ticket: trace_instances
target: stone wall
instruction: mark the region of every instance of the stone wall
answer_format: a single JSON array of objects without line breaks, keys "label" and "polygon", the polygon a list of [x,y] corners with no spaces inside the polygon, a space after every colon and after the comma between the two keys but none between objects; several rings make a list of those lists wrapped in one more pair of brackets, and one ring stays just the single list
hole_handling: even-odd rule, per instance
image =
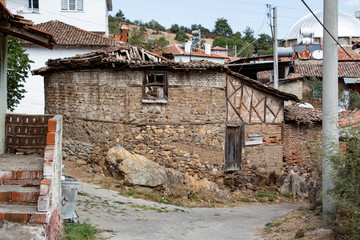
[{"label": "stone wall", "polygon": [[[68,159],[82,159],[93,165],[103,164],[106,153],[112,146],[121,145],[131,152],[141,154],[165,167],[170,167],[200,179],[206,178],[225,185],[224,170],[225,157],[224,151],[225,141],[226,101],[224,88],[226,73],[206,71],[191,71],[167,72],[169,86],[167,103],[143,103],[142,98],[142,80],[146,71],[112,71],[84,71],[55,73],[45,76],[45,85],[46,113],[60,113],[64,115],[64,156]],[[283,112],[277,115],[276,123],[251,123],[245,126],[245,133],[262,133],[262,142],[256,146],[251,145],[243,147],[243,169],[257,168],[256,174],[260,172],[265,179],[274,172],[278,173],[282,165],[282,120]],[[250,178],[240,178],[247,181],[240,186],[248,187],[246,182],[252,182]],[[275,97],[269,96],[268,103],[275,101]],[[279,112],[281,108],[277,107],[275,113]],[[275,121],[274,117],[267,120]],[[260,92],[255,90],[260,97]]]}]

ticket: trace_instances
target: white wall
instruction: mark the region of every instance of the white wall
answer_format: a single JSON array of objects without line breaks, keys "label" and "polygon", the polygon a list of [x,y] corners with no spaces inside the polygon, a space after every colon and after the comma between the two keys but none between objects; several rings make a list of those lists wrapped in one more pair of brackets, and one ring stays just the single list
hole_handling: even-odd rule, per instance
[{"label": "white wall", "polygon": [[[23,95],[25,96],[20,102],[20,103],[14,111],[15,113],[38,114],[44,114],[44,88],[43,77],[29,73],[29,76],[24,85],[26,91],[28,92]],[[45,48],[35,47],[23,47],[28,55],[29,59],[33,60],[36,59],[36,62],[31,64],[31,70],[37,69],[46,66],[45,62],[49,59],[61,58],[74,56],[77,54],[82,54],[90,52],[98,48],[75,48],[55,47],[51,50]]]},{"label": "white wall", "polygon": [[[203,57],[195,56],[191,56],[191,60],[194,61],[198,61],[205,60],[221,64],[224,64],[224,59],[220,58],[213,58]],[[174,59],[175,62],[190,62],[190,56],[184,55],[180,56],[175,56]]]},{"label": "white wall", "polygon": [[84,2],[83,11],[65,11],[61,10],[61,0],[39,0],[39,13],[33,13],[27,9],[28,4],[28,0],[6,0],[7,7],[12,13],[21,15],[28,19],[32,20],[36,24],[53,20],[58,20],[65,23],[75,26],[88,31],[97,32],[105,32],[106,36],[108,36],[108,24],[107,9],[106,0],[86,0],[82,2]]}]

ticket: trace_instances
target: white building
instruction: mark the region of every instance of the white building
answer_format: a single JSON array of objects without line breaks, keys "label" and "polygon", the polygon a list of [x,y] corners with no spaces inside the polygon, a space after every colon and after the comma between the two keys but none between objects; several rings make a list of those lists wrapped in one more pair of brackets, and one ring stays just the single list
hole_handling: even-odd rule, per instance
[{"label": "white building", "polygon": [[217,54],[211,52],[211,47],[210,43],[205,43],[205,50],[200,49],[198,48],[192,47],[192,42],[188,40],[183,46],[179,44],[176,44],[168,46],[164,48],[159,51],[155,51],[153,52],[157,54],[172,59],[177,62],[181,62],[202,61],[209,61],[221,64],[224,64],[225,60],[229,60],[229,57]]},{"label": "white building", "polygon": [[[100,49],[116,45],[118,42],[112,39],[95,34],[64,23],[59,21],[51,21],[35,25],[33,27],[52,34],[56,42],[52,50],[45,49],[29,42],[22,43],[22,47],[25,49],[30,59],[35,62],[31,64],[31,69],[37,69],[46,66],[46,60],[51,59],[70,57],[80,54],[85,54]],[[24,85],[27,92],[22,100],[14,112],[18,113],[37,114],[44,114],[44,93],[43,76],[34,76],[29,72],[29,76]]]},{"label": "white building", "polygon": [[6,0],[7,8],[14,14],[21,15],[37,24],[53,20],[57,20],[80,28],[92,32],[108,36],[108,11],[112,11],[112,0],[34,0]]},{"label": "white building", "polygon": [[[114,41],[98,35],[108,35],[108,11],[112,11],[112,0],[16,0],[6,0],[7,8],[14,14],[21,15],[37,24],[36,27],[42,30],[53,34],[56,44],[52,51],[40,48],[33,44],[23,43],[22,47],[26,49],[29,57],[34,63],[31,64],[31,69],[37,69],[45,66],[45,62],[49,59],[69,57],[74,55],[87,53],[97,49],[114,45]],[[44,114],[44,93],[43,78],[38,76],[34,76],[30,73],[24,85],[26,92],[23,99],[15,110],[17,113],[40,114]]]}]

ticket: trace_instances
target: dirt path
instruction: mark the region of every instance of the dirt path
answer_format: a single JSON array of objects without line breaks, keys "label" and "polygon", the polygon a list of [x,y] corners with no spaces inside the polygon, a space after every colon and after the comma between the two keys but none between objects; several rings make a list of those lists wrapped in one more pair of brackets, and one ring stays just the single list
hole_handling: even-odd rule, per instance
[{"label": "dirt path", "polygon": [[249,205],[241,207],[225,208],[186,208],[163,204],[156,203],[144,200],[124,197],[114,191],[110,190],[102,189],[97,186],[81,183],[79,188],[77,212],[80,216],[80,222],[89,219],[90,223],[105,231],[99,236],[109,239],[119,239],[124,240],[137,239],[156,240],[169,239],[173,240],[182,239],[200,240],[223,239],[229,240],[234,239],[262,239],[256,233],[263,226],[274,219],[282,216],[299,206],[294,204],[258,205]]}]

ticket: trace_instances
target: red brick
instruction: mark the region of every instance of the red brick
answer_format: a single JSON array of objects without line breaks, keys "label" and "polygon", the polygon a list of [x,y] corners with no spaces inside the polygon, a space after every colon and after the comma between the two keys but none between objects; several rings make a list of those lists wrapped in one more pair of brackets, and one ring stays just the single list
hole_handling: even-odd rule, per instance
[{"label": "red brick", "polygon": [[12,197],[12,193],[10,192],[0,192],[0,201],[5,202],[7,201],[11,201]]},{"label": "red brick", "polygon": [[17,202],[33,202],[37,201],[38,197],[39,197],[39,193],[33,192],[25,193],[17,192],[13,192],[12,195],[12,201]]},{"label": "red brick", "polygon": [[47,215],[45,214],[32,214],[30,218],[30,223],[45,224],[47,223]]},{"label": "red brick", "polygon": [[23,213],[6,213],[5,216],[5,220],[10,222],[25,223],[29,221],[29,214]]},{"label": "red brick", "polygon": [[55,145],[55,133],[53,132],[48,132],[47,135],[47,139],[46,144],[49,145]]},{"label": "red brick", "polygon": [[39,186],[40,184],[40,179],[31,180],[31,179],[29,180],[23,180],[22,183],[23,181],[22,185],[35,186]]},{"label": "red brick", "polygon": [[57,122],[57,120],[51,119],[49,119],[48,122],[48,131],[51,132],[56,132]]},{"label": "red brick", "polygon": [[22,180],[15,180],[11,179],[9,180],[3,180],[3,185],[24,185],[24,181]]},{"label": "red brick", "polygon": [[0,213],[0,221],[4,221],[5,219],[5,213]]}]

